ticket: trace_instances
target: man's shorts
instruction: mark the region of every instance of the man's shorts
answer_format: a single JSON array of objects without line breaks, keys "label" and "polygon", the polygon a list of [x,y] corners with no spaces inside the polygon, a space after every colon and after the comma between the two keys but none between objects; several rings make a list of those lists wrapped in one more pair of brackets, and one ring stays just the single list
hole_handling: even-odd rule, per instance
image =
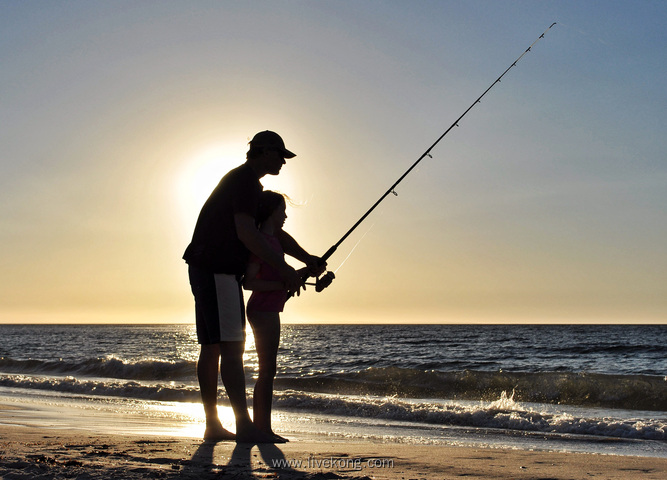
[{"label": "man's shorts", "polygon": [[196,323],[196,329],[199,344],[213,344],[226,341],[245,341],[245,313],[242,289],[239,279],[236,275],[220,274],[215,274],[194,266],[190,265],[189,270],[190,285],[195,299]]}]

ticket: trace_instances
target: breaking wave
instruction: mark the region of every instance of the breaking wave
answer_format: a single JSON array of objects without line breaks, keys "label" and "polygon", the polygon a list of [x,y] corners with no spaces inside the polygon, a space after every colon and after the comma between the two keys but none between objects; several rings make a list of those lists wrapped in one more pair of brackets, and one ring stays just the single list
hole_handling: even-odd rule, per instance
[{"label": "breaking wave", "polygon": [[286,388],[302,390],[335,393],[387,395],[403,397],[476,400],[496,400],[503,391],[514,391],[518,401],[529,402],[658,411],[667,411],[667,381],[665,377],[642,375],[611,375],[595,373],[549,372],[495,372],[467,370],[458,372],[422,371],[395,367],[379,368],[371,367],[359,372],[286,378],[278,378],[276,384]]},{"label": "breaking wave", "polygon": [[4,357],[0,357],[0,372],[5,372],[27,374],[43,374],[73,376],[143,380],[161,380],[182,381],[194,378],[195,362],[180,360],[175,361],[147,358],[135,360],[125,360],[112,355],[99,358],[90,358],[77,362],[60,359],[56,360],[18,360]]},{"label": "breaking wave", "polygon": [[[481,371],[469,370],[449,372],[431,371],[394,367],[369,367],[360,371],[337,373],[315,373],[304,375],[278,375],[275,388],[299,391],[356,395],[391,396],[406,398],[425,398],[494,401],[504,392],[515,392],[516,401],[581,406],[660,411],[667,411],[667,381],[665,377],[646,375],[615,375],[580,372],[531,372]],[[183,360],[172,361],[151,359],[129,360],[109,356],[102,358],[87,359],[78,363],[60,360],[45,361],[35,360],[15,360],[0,356],[0,372],[23,375],[72,377],[83,383],[88,379],[104,379],[103,385],[113,385],[115,380],[132,380],[138,382],[169,382],[173,385],[196,385],[195,362]],[[40,380],[28,388],[53,388],[47,382],[52,380]],[[135,396],[137,389],[130,389],[120,395]],[[252,382],[253,369],[248,368],[248,382]],[[129,382],[115,382],[126,386]],[[0,382],[9,380],[0,376]],[[144,393],[139,398],[147,398]]]}]

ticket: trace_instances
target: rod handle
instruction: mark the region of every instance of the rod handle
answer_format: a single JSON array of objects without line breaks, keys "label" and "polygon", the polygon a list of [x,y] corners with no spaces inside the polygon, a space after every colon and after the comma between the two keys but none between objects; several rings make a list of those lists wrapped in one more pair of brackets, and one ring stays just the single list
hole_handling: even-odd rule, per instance
[{"label": "rod handle", "polygon": [[325,254],[320,258],[324,261],[327,261],[333,254],[337,249],[337,245],[335,245],[325,252]]}]

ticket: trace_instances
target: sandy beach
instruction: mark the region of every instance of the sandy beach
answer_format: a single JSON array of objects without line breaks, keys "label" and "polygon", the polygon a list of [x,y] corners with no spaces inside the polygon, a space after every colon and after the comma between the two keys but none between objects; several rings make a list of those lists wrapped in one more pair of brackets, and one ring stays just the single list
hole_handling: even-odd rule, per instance
[{"label": "sandy beach", "polygon": [[62,429],[43,429],[21,426],[0,426],[0,476],[3,480],[16,479],[93,479],[193,478],[282,479],[370,479],[405,480],[470,478],[475,479],[662,479],[667,478],[667,459],[570,453],[556,453],[500,449],[426,445],[412,445],[306,438],[293,438],[290,443],[279,445],[262,445],[236,444],[232,442],[210,443],[196,439],[145,435],[110,435]]}]

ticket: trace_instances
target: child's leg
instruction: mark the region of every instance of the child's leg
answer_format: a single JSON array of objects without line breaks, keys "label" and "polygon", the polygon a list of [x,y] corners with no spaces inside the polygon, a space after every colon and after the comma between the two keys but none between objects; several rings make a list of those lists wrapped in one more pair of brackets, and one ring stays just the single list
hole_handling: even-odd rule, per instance
[{"label": "child's leg", "polygon": [[248,318],[253,330],[259,363],[259,375],[254,389],[253,404],[253,422],[262,432],[272,433],[271,422],[271,410],[273,391],[273,384],[277,368],[277,354],[280,337],[280,318],[278,312],[248,312]]}]

